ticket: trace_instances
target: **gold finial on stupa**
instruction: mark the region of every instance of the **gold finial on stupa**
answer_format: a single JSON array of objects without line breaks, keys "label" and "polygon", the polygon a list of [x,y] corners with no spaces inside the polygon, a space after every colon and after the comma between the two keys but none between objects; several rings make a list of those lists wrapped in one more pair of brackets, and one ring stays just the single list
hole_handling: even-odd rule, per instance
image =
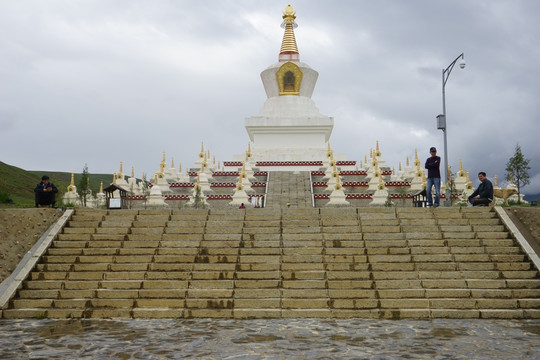
[{"label": "gold finial on stupa", "polygon": [[201,160],[204,156],[204,145],[202,141],[201,144],[201,150],[199,154],[199,158],[201,158]]},{"label": "gold finial on stupa", "polygon": [[74,173],[72,173],[71,176],[71,182],[69,186],[67,188],[68,192],[74,192],[76,188],[75,189],[74,177]]},{"label": "gold finial on stupa", "polygon": [[463,171],[462,160],[460,157],[459,162],[459,170],[462,171]]},{"label": "gold finial on stupa", "polygon": [[399,170],[401,173],[402,169],[402,165],[400,161],[399,163]]},{"label": "gold finial on stupa", "polygon": [[178,173],[181,174],[182,170],[182,166],[180,162],[179,165]]},{"label": "gold finial on stupa", "polygon": [[116,183],[117,174],[115,173],[113,173],[113,184],[117,184]]},{"label": "gold finial on stupa", "polygon": [[166,167],[165,156],[165,151],[163,151],[162,162],[161,160],[160,167],[160,172],[163,172]]},{"label": "gold finial on stupa", "polygon": [[363,168],[363,163],[361,159],[360,164],[360,168]]},{"label": "gold finial on stupa", "polygon": [[132,165],[131,174],[131,178],[134,178],[134,168]]},{"label": "gold finial on stupa", "polygon": [[124,162],[120,161],[120,166],[118,175],[121,176],[123,175],[123,163]]},{"label": "gold finial on stupa", "polygon": [[142,172],[142,176],[141,178],[145,183],[146,181],[146,176],[144,172]]},{"label": "gold finial on stupa", "polygon": [[499,186],[498,185],[497,175],[495,175],[494,178],[494,186],[495,188]]},{"label": "gold finial on stupa", "polygon": [[250,142],[248,142],[248,149],[246,153],[246,154],[248,158],[252,156],[251,147]]},{"label": "gold finial on stupa", "polygon": [[367,166],[368,161],[367,160],[367,155],[365,155],[364,162]]},{"label": "gold finial on stupa", "polygon": [[157,184],[158,180],[158,174],[157,173],[155,174],[154,183]]},{"label": "gold finial on stupa", "polygon": [[374,149],[370,148],[370,158],[373,158],[373,150]]},{"label": "gold finial on stupa", "polygon": [[392,170],[392,175],[395,175],[396,174],[395,169],[395,165]]},{"label": "gold finial on stupa", "polygon": [[379,142],[377,139],[376,144],[376,149],[375,156],[380,157],[381,155],[381,153],[379,147]]},{"label": "gold finial on stupa", "polygon": [[467,170],[466,175],[466,181],[467,183],[470,182],[469,174],[469,170]]},{"label": "gold finial on stupa", "polygon": [[280,55],[299,54],[298,50],[293,29],[298,26],[295,21],[296,17],[295,15],[295,11],[289,3],[283,13],[283,21],[281,25],[285,30],[280,51]]},{"label": "gold finial on stupa", "polygon": [[100,184],[100,188],[99,192],[102,193],[103,193],[103,181],[101,181]]},{"label": "gold finial on stupa", "polygon": [[409,167],[410,165],[409,158],[407,154],[406,159],[406,166]]},{"label": "gold finial on stupa", "polygon": [[171,160],[171,168],[174,168],[174,157],[172,157]]}]

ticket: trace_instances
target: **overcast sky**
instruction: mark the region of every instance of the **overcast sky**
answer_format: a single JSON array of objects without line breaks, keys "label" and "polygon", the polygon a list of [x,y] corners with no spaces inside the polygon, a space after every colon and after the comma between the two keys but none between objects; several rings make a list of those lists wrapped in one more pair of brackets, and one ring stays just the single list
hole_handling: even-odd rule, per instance
[{"label": "overcast sky", "polygon": [[[172,157],[185,168],[194,165],[202,141],[218,161],[226,161],[246,150],[249,139],[244,126],[244,119],[258,114],[266,98],[259,73],[277,61],[284,30],[280,28],[282,12],[289,2],[213,0],[205,1],[59,0],[37,1],[0,0],[0,161],[29,170],[81,172],[86,162],[90,173],[116,173],[122,160],[125,174],[129,174],[133,165],[137,176],[156,172],[165,150],[168,165]],[[437,146],[443,156],[443,132],[436,129],[436,116],[442,112],[442,70],[464,51],[467,68],[454,68],[446,86],[449,162],[456,171],[461,157],[474,182],[478,171],[486,171],[491,179],[496,173],[502,186],[506,163],[519,143],[525,156],[531,159],[531,184],[524,189],[524,193],[540,193],[540,20],[540,1],[530,0],[447,0],[326,1],[300,0],[290,3],[296,11],[298,27],[295,32],[301,60],[320,73],[313,99],[321,113],[335,118],[331,147],[351,160],[361,161],[378,140],[386,164],[396,167],[417,149],[423,163],[431,146]]]}]

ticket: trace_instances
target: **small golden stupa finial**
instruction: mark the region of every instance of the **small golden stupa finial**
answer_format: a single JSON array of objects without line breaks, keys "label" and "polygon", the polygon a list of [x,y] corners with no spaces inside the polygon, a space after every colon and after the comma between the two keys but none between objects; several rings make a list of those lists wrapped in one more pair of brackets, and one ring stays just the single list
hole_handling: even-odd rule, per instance
[{"label": "small golden stupa finial", "polygon": [[165,167],[166,169],[165,155],[165,151],[163,151],[162,162],[161,160],[160,167],[160,172],[162,172],[163,174]]},{"label": "small golden stupa finial", "polygon": [[171,160],[171,168],[174,168],[174,157],[172,157]]},{"label": "small golden stupa finial", "polygon": [[399,169],[400,173],[402,170],[402,164],[403,163],[399,162]]},{"label": "small golden stupa finial", "polygon": [[100,188],[99,192],[102,193],[103,193],[103,181],[101,181],[100,184]]},{"label": "small golden stupa finial", "polygon": [[154,183],[157,184],[158,180],[158,174],[157,173],[155,174]]},{"label": "small golden stupa finial", "polygon": [[74,173],[72,173],[71,176],[71,181],[70,185],[75,185],[74,182]]},{"label": "small golden stupa finial", "polygon": [[282,55],[298,54],[298,50],[293,29],[298,26],[295,21],[296,17],[295,15],[295,11],[289,3],[283,13],[283,21],[281,25],[285,30],[280,51],[280,61]]},{"label": "small golden stupa finial", "polygon": [[120,166],[118,175],[119,173],[119,175],[122,174],[123,174],[123,163],[124,162],[120,161]]},{"label": "small golden stupa finial", "polygon": [[494,186],[495,188],[499,186],[498,185],[497,175],[495,175],[494,178]]},{"label": "small golden stupa finial", "polygon": [[179,168],[178,173],[181,174],[182,170],[182,166],[180,162],[179,164]]},{"label": "small golden stupa finial", "polygon": [[395,175],[396,174],[395,170],[395,166],[393,166],[392,173],[392,175]]},{"label": "small golden stupa finial", "polygon": [[469,170],[467,170],[466,175],[466,182],[470,182],[469,174]]},{"label": "small golden stupa finial", "polygon": [[131,178],[134,178],[134,168],[132,165],[131,174]]},{"label": "small golden stupa finial", "polygon": [[463,171],[462,159],[460,157],[459,162],[459,170],[462,171]]},{"label": "small golden stupa finial", "polygon": [[117,184],[116,183],[117,174],[115,173],[113,173],[113,184]]},{"label": "small golden stupa finial", "polygon": [[360,162],[360,168],[363,168],[363,163],[361,159]]},{"label": "small golden stupa finial", "polygon": [[141,179],[146,182],[146,176],[144,172],[142,172],[142,176]]},{"label": "small golden stupa finial", "polygon": [[332,150],[331,149],[331,145],[329,140],[328,142],[328,151]]},{"label": "small golden stupa finial", "polygon": [[406,166],[409,167],[410,165],[409,158],[407,154],[406,159]]}]

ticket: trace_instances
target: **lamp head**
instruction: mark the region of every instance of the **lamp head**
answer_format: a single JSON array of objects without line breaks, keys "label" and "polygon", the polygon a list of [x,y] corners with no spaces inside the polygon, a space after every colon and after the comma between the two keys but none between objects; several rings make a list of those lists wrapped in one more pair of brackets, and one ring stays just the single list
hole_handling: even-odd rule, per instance
[{"label": "lamp head", "polygon": [[465,68],[466,64],[465,60],[463,59],[462,59],[459,64],[460,68],[463,69]]}]

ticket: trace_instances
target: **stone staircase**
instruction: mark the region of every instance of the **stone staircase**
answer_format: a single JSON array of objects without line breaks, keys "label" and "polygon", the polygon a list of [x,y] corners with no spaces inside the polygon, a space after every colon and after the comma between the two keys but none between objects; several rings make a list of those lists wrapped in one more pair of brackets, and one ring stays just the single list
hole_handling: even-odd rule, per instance
[{"label": "stone staircase", "polygon": [[304,317],[337,318],[427,319],[438,318],[540,318],[540,278],[538,272],[506,230],[495,212],[487,208],[347,208],[343,209],[293,208],[273,208],[240,210],[94,210],[78,209],[3,311],[3,318],[189,318],[196,317],[245,318],[297,318]]},{"label": "stone staircase", "polygon": [[284,207],[289,203],[291,208],[313,208],[312,199],[310,175],[309,171],[298,172],[296,173],[284,171],[276,171],[270,173],[270,178],[266,202],[266,208],[278,209]]}]

